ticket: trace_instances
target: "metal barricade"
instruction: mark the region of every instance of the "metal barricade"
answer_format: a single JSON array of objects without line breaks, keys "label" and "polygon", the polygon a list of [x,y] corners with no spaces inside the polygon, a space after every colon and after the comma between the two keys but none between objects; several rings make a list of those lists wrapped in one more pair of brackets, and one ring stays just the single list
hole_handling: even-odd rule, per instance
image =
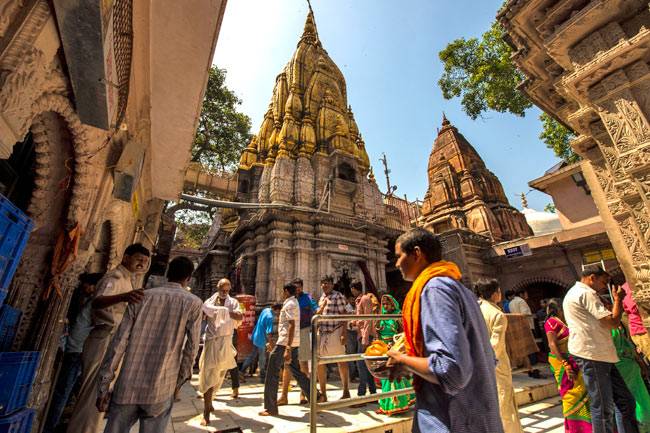
[{"label": "metal barricade", "polygon": [[[413,387],[396,390],[383,393],[381,392],[360,397],[353,397],[331,402],[319,403],[317,400],[318,391],[317,384],[317,376],[318,366],[328,364],[363,360],[362,354],[351,354],[331,356],[321,356],[319,351],[320,345],[320,336],[317,331],[319,323],[324,321],[331,322],[348,322],[354,320],[378,320],[393,319],[402,320],[402,314],[369,314],[365,315],[348,314],[344,315],[316,315],[312,318],[311,327],[311,349],[310,396],[310,412],[309,416],[310,426],[310,433],[317,433],[317,413],[321,411],[348,407],[353,405],[375,401],[385,398],[391,398],[395,396],[405,395],[414,393]],[[375,380],[372,376],[370,380]]]}]

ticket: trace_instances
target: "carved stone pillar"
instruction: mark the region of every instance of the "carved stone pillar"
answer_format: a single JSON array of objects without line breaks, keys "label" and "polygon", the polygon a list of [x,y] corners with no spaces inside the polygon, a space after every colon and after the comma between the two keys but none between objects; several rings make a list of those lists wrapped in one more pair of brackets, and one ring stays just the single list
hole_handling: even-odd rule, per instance
[{"label": "carved stone pillar", "polygon": [[269,287],[267,300],[274,301],[280,301],[282,298],[282,287],[292,278],[291,274],[293,271],[293,264],[291,261],[291,248],[290,244],[291,234],[290,230],[292,226],[288,223],[275,221],[271,223],[271,229],[268,235],[269,243]]},{"label": "carved stone pillar", "polygon": [[[585,178],[596,191],[594,198],[627,279],[634,291],[634,298],[647,315],[650,310],[650,125],[646,116],[650,109],[648,95],[638,98],[638,91],[629,81],[629,67],[609,75],[590,90],[590,96],[597,100],[595,106],[602,122],[591,125],[591,131],[601,153],[593,152],[588,156],[592,165]],[[647,65],[633,66],[638,71],[647,73]],[[647,85],[642,84],[644,91],[648,90]]]},{"label": "carved stone pillar", "polygon": [[295,262],[294,277],[300,277],[304,281],[309,278],[309,267],[311,246],[310,233],[311,225],[299,223],[294,223],[293,233],[294,235],[294,239],[293,248],[295,256],[294,260]]},{"label": "carved stone pillar", "polygon": [[267,247],[268,247],[265,234],[258,233],[255,238],[255,253],[257,261],[255,280],[255,294],[258,303],[265,302],[269,299],[268,291],[269,279],[269,257]]}]

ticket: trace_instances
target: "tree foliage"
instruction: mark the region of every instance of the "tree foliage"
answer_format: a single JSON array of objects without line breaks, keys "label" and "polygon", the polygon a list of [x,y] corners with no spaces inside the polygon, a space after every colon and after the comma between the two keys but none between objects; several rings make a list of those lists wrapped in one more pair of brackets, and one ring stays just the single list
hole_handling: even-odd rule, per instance
[{"label": "tree foliage", "polygon": [[225,171],[232,169],[236,166],[243,150],[250,140],[251,119],[237,110],[242,101],[225,85],[226,71],[213,65],[210,70],[205,96],[192,150],[192,161],[200,162],[204,167],[214,170]]},{"label": "tree foliage", "polygon": [[570,142],[575,136],[573,132],[557,121],[546,113],[543,113],[539,116],[542,123],[542,131],[538,137],[546,144],[548,148],[552,149],[558,157],[569,163],[573,163],[579,161],[580,157],[573,151],[570,145]]},{"label": "tree foliage", "polygon": [[446,99],[461,97],[462,108],[472,119],[476,119],[489,109],[501,112],[509,112],[519,116],[525,116],[525,110],[533,106],[528,98],[515,88],[524,78],[510,59],[511,49],[503,40],[503,31],[499,23],[495,22],[489,31],[485,32],[480,38],[461,38],[452,42],[438,54],[444,66],[444,72],[438,83]]},{"label": "tree foliage", "polygon": [[[460,97],[463,109],[470,118],[476,119],[489,110],[505,113],[509,113],[522,117],[533,104],[517,87],[525,77],[511,60],[512,49],[503,39],[504,33],[500,24],[495,21],[489,30],[479,38],[457,39],[448,44],[438,55],[444,66],[443,74],[438,83],[445,99]],[[574,135],[571,131],[546,114],[539,116],[543,126],[539,137],[559,157],[568,162],[575,162],[580,158],[574,153],[569,144]]]},{"label": "tree foliage", "polygon": [[206,240],[208,232],[212,224],[216,209],[193,203],[183,201],[179,203],[171,204],[164,212],[173,216],[176,227],[174,242],[174,247],[200,249],[203,244]]},{"label": "tree foliage", "polygon": [[544,211],[547,212],[552,213],[556,213],[556,207],[554,203],[549,203],[544,207]]}]

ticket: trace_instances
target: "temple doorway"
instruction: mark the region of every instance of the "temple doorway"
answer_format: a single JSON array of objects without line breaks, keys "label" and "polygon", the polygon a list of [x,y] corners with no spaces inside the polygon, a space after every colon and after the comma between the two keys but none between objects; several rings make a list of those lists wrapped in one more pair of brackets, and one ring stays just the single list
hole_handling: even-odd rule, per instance
[{"label": "temple doorway", "polygon": [[528,294],[528,299],[527,301],[533,313],[537,312],[541,307],[541,301],[544,299],[555,298],[562,299],[568,289],[565,285],[557,281],[540,279],[533,279],[535,280],[525,281],[519,284],[514,290],[525,289]]}]

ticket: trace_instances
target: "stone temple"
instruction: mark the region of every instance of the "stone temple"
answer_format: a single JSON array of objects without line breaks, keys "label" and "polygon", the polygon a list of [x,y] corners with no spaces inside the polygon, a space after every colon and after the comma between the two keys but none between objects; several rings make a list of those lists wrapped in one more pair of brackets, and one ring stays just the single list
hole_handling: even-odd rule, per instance
[{"label": "stone temple", "polygon": [[231,257],[238,270],[243,292],[256,294],[259,304],[281,299],[282,285],[296,277],[304,278],[306,289],[317,291],[321,276],[332,275],[343,283],[351,278],[371,277],[378,288],[386,288],[387,240],[398,233],[386,227],[387,214],[382,195],[372,175],[364,142],[347,99],[346,82],[341,72],[320,43],[313,14],[310,10],[295,52],[289,62],[277,77],[270,104],[260,128],[242,155],[239,168],[237,202],[259,203],[258,209],[240,211],[238,224],[230,236]]},{"label": "stone temple", "polygon": [[468,229],[475,233],[486,235],[493,243],[525,237],[533,234],[523,214],[509,204],[500,181],[487,167],[475,149],[455,127],[443,116],[443,122],[433,146],[428,165],[428,178],[429,186],[424,198],[422,208],[423,219],[422,225],[433,232],[440,233],[453,229]]}]

